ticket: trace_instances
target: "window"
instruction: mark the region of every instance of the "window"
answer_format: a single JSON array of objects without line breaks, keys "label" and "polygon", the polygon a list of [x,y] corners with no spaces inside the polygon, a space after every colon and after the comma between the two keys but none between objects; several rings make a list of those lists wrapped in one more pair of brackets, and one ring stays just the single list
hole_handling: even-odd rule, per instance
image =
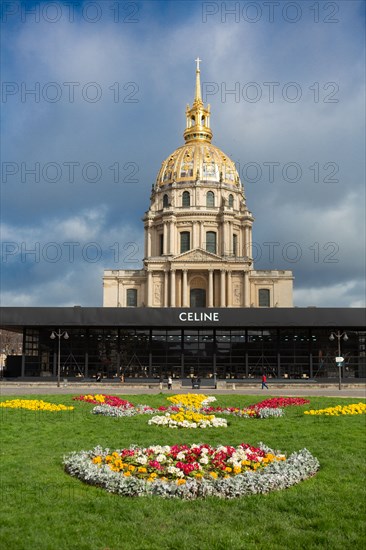
[{"label": "window", "polygon": [[231,208],[233,208],[234,204],[234,198],[232,194],[230,194],[228,200],[228,206]]},{"label": "window", "polygon": [[270,290],[268,289],[259,289],[258,293],[258,297],[259,307],[270,307]]},{"label": "window", "polygon": [[209,207],[214,207],[215,205],[215,197],[213,192],[212,191],[208,191],[210,192],[207,192],[206,201],[206,206]]},{"label": "window", "polygon": [[180,235],[180,252],[182,253],[187,251],[190,250],[190,233],[188,232],[181,232]]},{"label": "window", "polygon": [[160,255],[163,255],[164,253],[164,236],[165,235],[161,234],[159,236],[159,247]]},{"label": "window", "polygon": [[167,194],[166,193],[163,197],[163,208],[168,207],[169,205],[169,198]]},{"label": "window", "polygon": [[190,307],[194,308],[195,307],[206,307],[206,291],[203,289],[191,289],[190,292]]},{"label": "window", "polygon": [[206,251],[214,253],[216,253],[216,232],[207,232],[206,235]]},{"label": "window", "polygon": [[184,191],[182,197],[182,206],[185,207],[190,207],[190,193],[188,191]]},{"label": "window", "polygon": [[137,307],[137,289],[127,289],[127,307]]},{"label": "window", "polygon": [[235,234],[233,234],[233,255],[236,256],[237,256],[237,250],[238,240],[238,236]]}]

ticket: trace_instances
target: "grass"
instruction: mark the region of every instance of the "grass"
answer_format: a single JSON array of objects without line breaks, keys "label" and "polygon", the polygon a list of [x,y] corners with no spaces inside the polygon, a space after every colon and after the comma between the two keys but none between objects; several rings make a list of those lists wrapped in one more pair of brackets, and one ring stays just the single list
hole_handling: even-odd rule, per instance
[{"label": "grass", "polygon": [[[365,487],[365,416],[325,417],[312,417],[302,414],[308,406],[287,408],[285,417],[277,419],[251,420],[228,417],[229,427],[210,431],[182,430],[178,431],[147,425],[148,416],[117,419],[90,415],[92,405],[74,401],[75,411],[54,413],[1,409],[1,475],[0,546],[9,550],[71,550],[154,550],[333,549],[364,549],[366,500]],[[75,450],[90,449],[97,445],[119,448],[135,443],[140,445],[184,443],[237,444],[243,442],[257,445],[260,441],[288,453],[306,447],[320,460],[321,468],[315,477],[287,490],[228,501],[213,498],[190,502],[149,497],[130,499],[107,493],[101,489],[86,485],[64,473],[61,462],[63,455]],[[261,400],[252,396],[217,396],[219,405],[242,406]],[[161,394],[156,396],[127,396],[132,403],[167,404],[165,397]],[[310,398],[312,409],[339,404],[338,398]],[[71,404],[71,395],[25,396],[60,403]],[[343,403],[357,403],[358,399],[347,399]]]}]

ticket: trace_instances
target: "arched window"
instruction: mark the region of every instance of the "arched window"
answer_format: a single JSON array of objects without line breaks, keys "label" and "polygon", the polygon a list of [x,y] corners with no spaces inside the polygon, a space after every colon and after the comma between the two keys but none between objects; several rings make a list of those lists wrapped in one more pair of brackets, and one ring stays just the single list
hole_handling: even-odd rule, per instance
[{"label": "arched window", "polygon": [[167,194],[164,194],[163,199],[163,208],[165,208],[169,206],[169,198]]},{"label": "arched window", "polygon": [[126,299],[127,307],[137,307],[137,289],[127,289],[126,294]]},{"label": "arched window", "polygon": [[214,207],[215,205],[215,197],[213,192],[212,191],[208,191],[206,197],[206,206],[209,207]]},{"label": "arched window", "polygon": [[187,251],[190,250],[190,233],[188,232],[181,232],[180,235],[180,252],[182,253]]},{"label": "arched window", "polygon": [[231,208],[233,208],[234,204],[234,198],[232,194],[230,194],[228,200],[228,206]]},{"label": "arched window", "polygon": [[184,191],[182,197],[182,206],[185,207],[190,207],[190,193],[188,191]]},{"label": "arched window", "polygon": [[216,253],[216,232],[207,232],[206,235],[206,251],[214,253]]},{"label": "arched window", "polygon": [[258,299],[259,307],[270,307],[270,290],[268,289],[259,289],[258,294]]}]

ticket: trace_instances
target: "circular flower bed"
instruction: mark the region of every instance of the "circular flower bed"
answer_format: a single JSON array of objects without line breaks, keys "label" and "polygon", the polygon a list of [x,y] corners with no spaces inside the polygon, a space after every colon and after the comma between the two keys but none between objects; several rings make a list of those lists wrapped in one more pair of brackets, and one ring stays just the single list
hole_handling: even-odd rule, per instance
[{"label": "circular flower bed", "polygon": [[44,400],[33,400],[17,399],[12,400],[8,400],[0,403],[0,408],[23,409],[38,411],[58,412],[61,411],[72,410],[75,408],[72,406],[66,406],[62,404],[55,404],[43,401]]},{"label": "circular flower bed", "polygon": [[221,418],[217,418],[213,415],[204,415],[193,411],[187,410],[173,414],[167,413],[163,416],[156,416],[149,420],[147,424],[151,425],[155,424],[159,426],[163,426],[171,428],[212,428],[227,427],[227,421]]},{"label": "circular flower bed", "polygon": [[325,409],[321,409],[315,410],[304,411],[304,414],[309,415],[314,415],[318,416],[321,415],[330,416],[353,415],[366,414],[366,404],[361,402],[357,404],[350,404],[342,406],[340,405],[333,407],[329,407]]},{"label": "circular flower bed", "polygon": [[243,443],[236,447],[230,446],[212,447],[206,444],[163,446],[153,446],[146,448],[132,446],[128,449],[115,450],[96,448],[90,451],[82,451],[64,457],[65,470],[70,474],[90,484],[99,486],[111,492],[126,496],[142,496],[153,494],[165,497],[178,497],[188,499],[210,496],[217,496],[223,498],[233,498],[256,493],[264,493],[289,487],[315,474],[319,468],[319,461],[306,449],[294,453],[288,457],[261,444],[257,448]]}]

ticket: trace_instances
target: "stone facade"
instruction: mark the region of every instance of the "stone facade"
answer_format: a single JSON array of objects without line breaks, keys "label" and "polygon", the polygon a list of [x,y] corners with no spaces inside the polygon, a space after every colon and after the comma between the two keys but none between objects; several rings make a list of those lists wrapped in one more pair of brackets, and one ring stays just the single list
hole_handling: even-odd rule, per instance
[{"label": "stone facade", "polygon": [[210,126],[210,106],[205,107],[201,99],[200,70],[197,64],[195,97],[192,107],[187,106],[186,114],[185,145],[175,150],[163,163],[151,191],[150,206],[144,217],[145,243],[143,270],[108,270],[104,272],[103,306],[108,307],[293,307],[292,293],[293,276],[291,271],[256,271],[253,266],[252,237],[253,215],[247,208],[244,190],[234,164],[231,159],[211,143],[212,133]]}]

